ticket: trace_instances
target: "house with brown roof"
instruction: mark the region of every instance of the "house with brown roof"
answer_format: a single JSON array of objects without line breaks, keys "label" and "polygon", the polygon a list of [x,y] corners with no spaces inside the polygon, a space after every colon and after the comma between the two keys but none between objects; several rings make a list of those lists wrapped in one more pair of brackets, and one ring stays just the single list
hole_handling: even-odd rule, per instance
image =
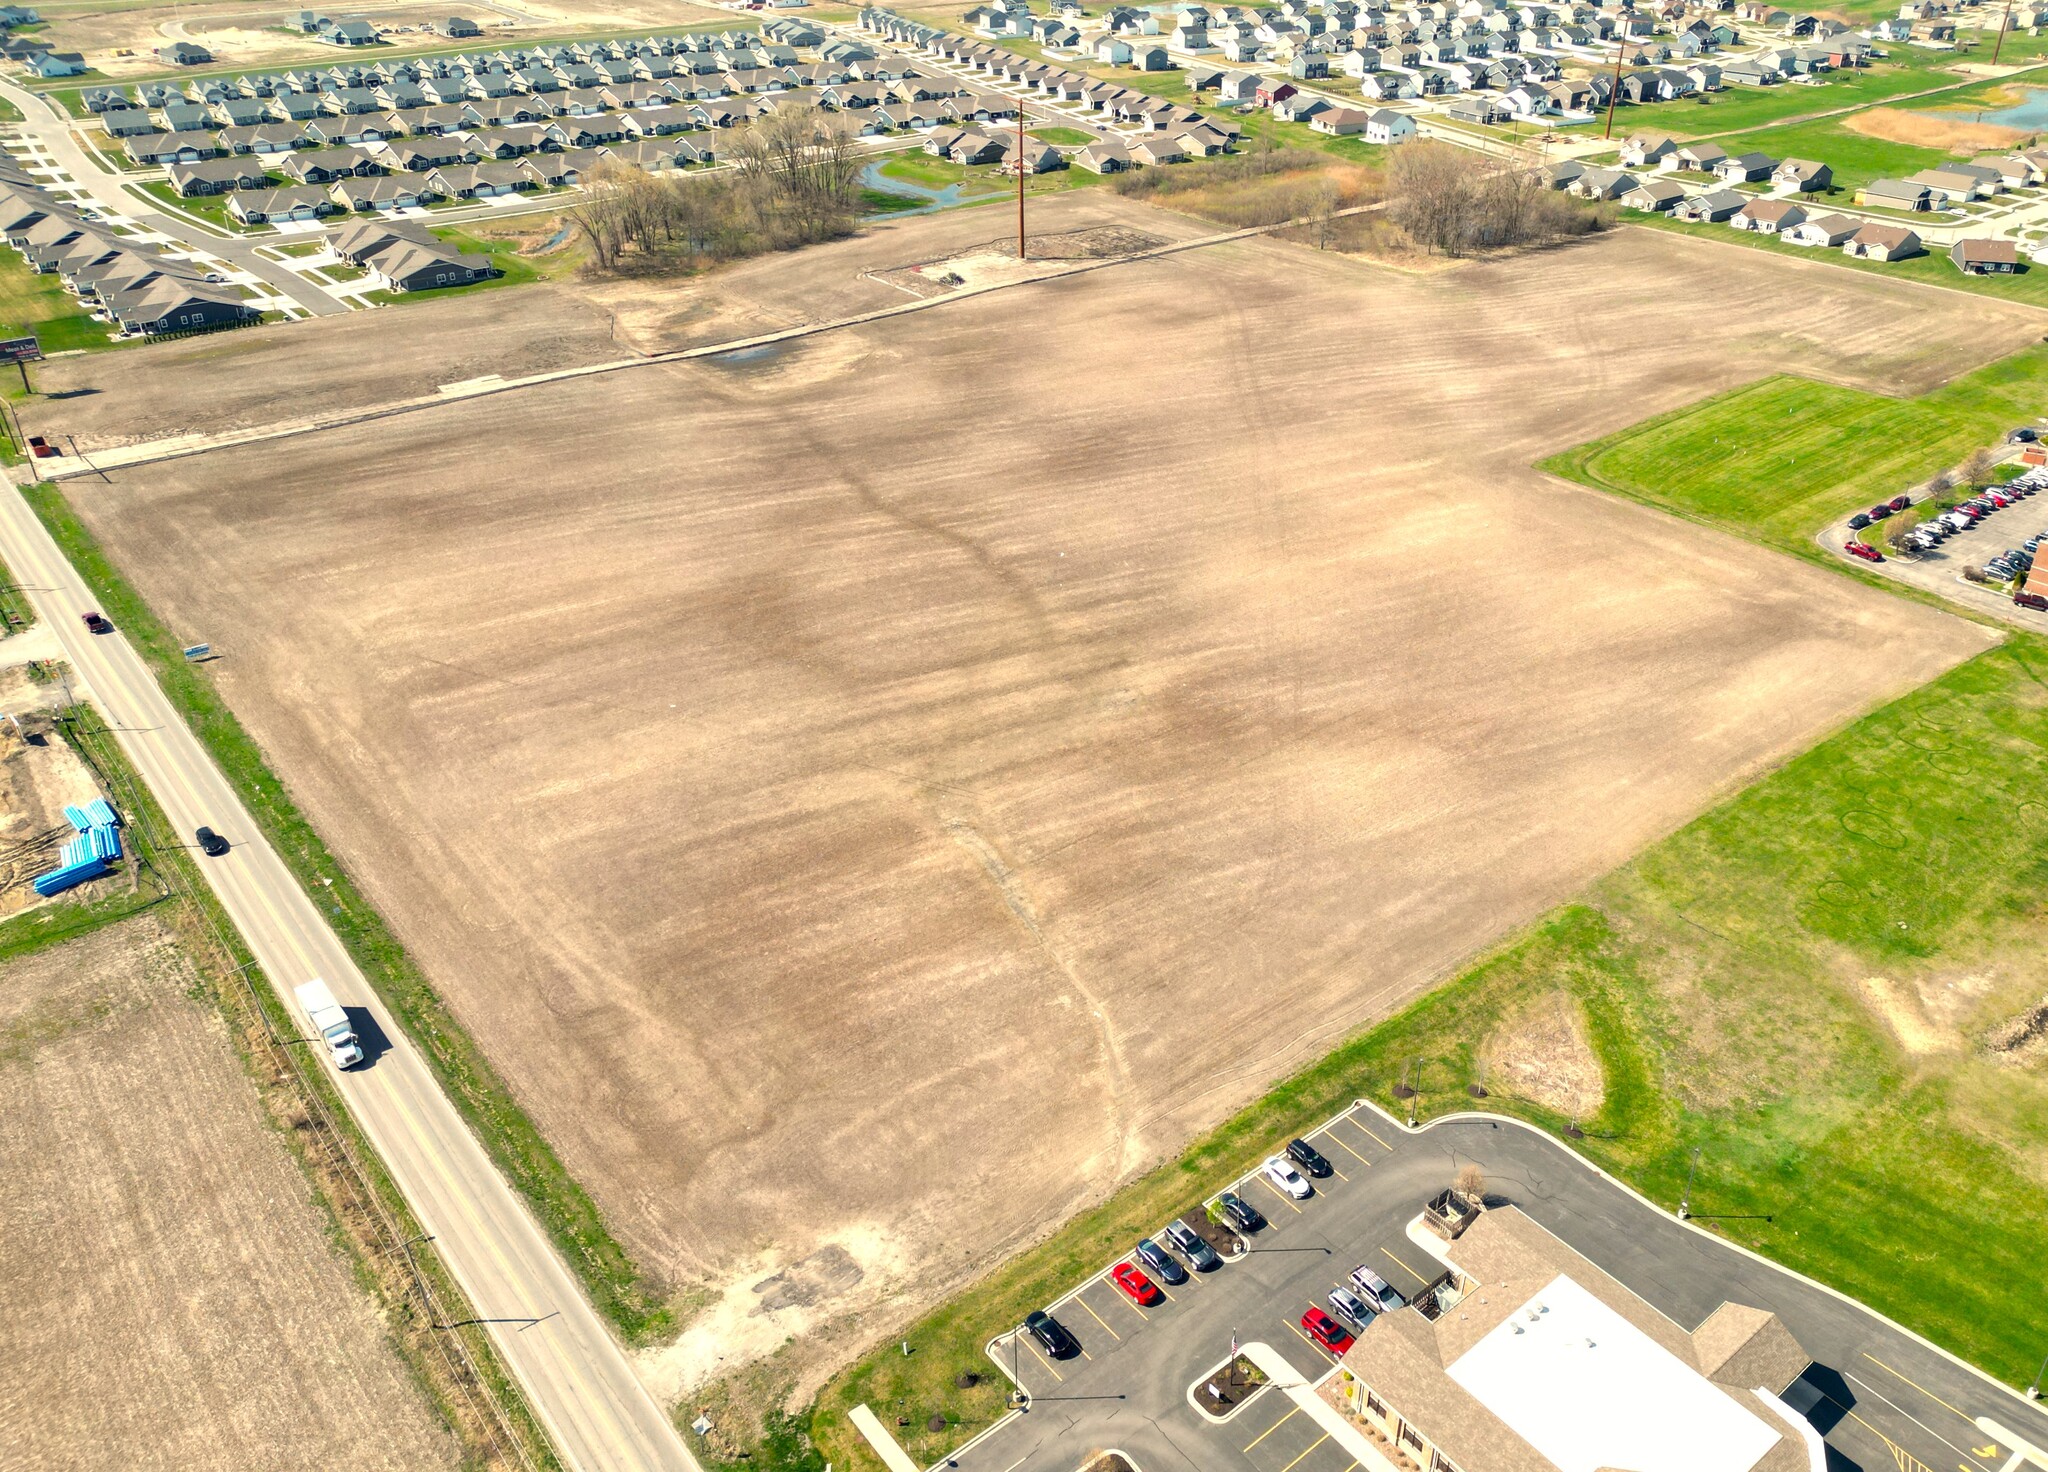
[{"label": "house with brown roof", "polygon": [[1881,261],[1893,261],[1921,254],[1924,247],[1916,232],[1906,227],[1873,223],[1864,225],[1842,244],[1844,254],[1857,258]]},{"label": "house with brown roof", "polygon": [[1966,275],[2016,274],[2022,269],[2016,243],[2009,239],[1965,238],[1957,241],[1951,246],[1949,254],[1952,263]]},{"label": "house with brown roof", "polygon": [[1802,205],[1793,200],[1768,198],[1751,200],[1728,221],[1735,228],[1762,234],[1779,234],[1795,228],[1806,220],[1808,214]]},{"label": "house with brown roof", "polygon": [[1726,1302],[1689,1332],[1515,1207],[1486,1211],[1443,1251],[1452,1271],[1412,1305],[1373,1318],[1343,1358],[1347,1407],[1420,1467],[1478,1472],[1554,1472],[1574,1468],[1626,1468],[1636,1472],[1812,1472],[1818,1456],[1801,1416],[1779,1397],[1808,1367],[1811,1358],[1774,1313]]}]

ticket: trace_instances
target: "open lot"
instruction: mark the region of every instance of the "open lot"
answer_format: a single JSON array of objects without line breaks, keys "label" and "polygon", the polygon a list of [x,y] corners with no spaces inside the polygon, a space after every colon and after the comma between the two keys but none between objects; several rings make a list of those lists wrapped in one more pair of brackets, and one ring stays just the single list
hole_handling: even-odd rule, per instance
[{"label": "open lot", "polygon": [[155,918],[144,915],[0,966],[0,1298],[0,1411],[9,1465],[115,1469],[452,1468],[457,1451],[392,1352],[375,1312],[333,1247],[299,1170],[264,1118],[216,1013],[194,994],[201,982]]},{"label": "open lot", "polygon": [[[1715,311],[1697,310],[1695,246],[1634,231],[1573,250],[1415,279],[1286,246],[1246,242],[1003,293],[733,361],[641,368],[72,483],[73,502],[175,630],[217,642],[221,686],[307,808],[635,1251],[711,1305],[653,1373],[670,1388],[866,1305],[868,1336],[1151,1162],[1260,1088],[1841,720],[1983,648],[1983,631],[1529,469],[1538,454],[1777,367],[1873,385],[1922,385],[2039,333],[2031,315],[1852,277],[1793,297],[1768,257],[1715,257]],[[319,332],[293,329],[294,372],[317,372]],[[852,255],[824,250],[801,269],[843,272]],[[938,255],[905,228],[899,262]]]}]

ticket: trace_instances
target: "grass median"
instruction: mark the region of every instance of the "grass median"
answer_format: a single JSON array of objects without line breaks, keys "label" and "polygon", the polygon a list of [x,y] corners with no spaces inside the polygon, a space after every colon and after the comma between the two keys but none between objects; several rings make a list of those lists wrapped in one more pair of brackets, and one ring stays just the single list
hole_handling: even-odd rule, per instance
[{"label": "grass median", "polygon": [[1820,528],[1876,500],[1889,498],[1964,460],[1974,449],[1999,444],[2008,428],[2033,422],[2048,402],[2048,344],[2003,358],[1917,398],[1899,399],[1786,375],[1773,376],[1658,417],[1552,457],[1538,467],[1561,477],[1729,528],[1803,556],[1821,556],[1812,539]]},{"label": "grass median", "polygon": [[[1483,1082],[1492,1108],[1558,1131],[1576,1114],[1587,1138],[1576,1148],[1667,1207],[1676,1206],[1693,1146],[1702,1151],[1692,1209],[1728,1237],[1846,1292],[2014,1385],[2024,1384],[2048,1346],[2031,1303],[2040,1222],[2048,1219],[2048,995],[2048,801],[2048,643],[2019,637],[1853,725],[1655,846],[1448,983],[1275,1089],[1187,1149],[908,1329],[909,1357],[891,1340],[828,1385],[809,1416],[814,1453],[841,1468],[875,1465],[845,1419],[854,1404],[908,1420],[905,1447],[920,1463],[934,1460],[1003,1413],[1003,1388],[981,1346],[1298,1132],[1360,1096],[1388,1104],[1405,1067],[1419,1059],[1423,1117],[1472,1108],[1467,1085]],[[1574,1106],[1508,1067],[1563,1018],[1564,1045],[1581,1051],[1597,1097]],[[968,1390],[955,1385],[962,1370],[984,1377]]]},{"label": "grass median", "polygon": [[598,1308],[629,1345],[658,1341],[671,1329],[672,1311],[656,1286],[644,1278],[606,1225],[595,1203],[574,1180],[475,1043],[454,1019],[342,866],[320,840],[201,668],[183,660],[178,643],[114,567],[55,485],[42,484],[23,493],[107,613],[148,662],[169,698],[234,786],[299,883],[327,912],[327,919],[497,1164],[523,1196]]}]

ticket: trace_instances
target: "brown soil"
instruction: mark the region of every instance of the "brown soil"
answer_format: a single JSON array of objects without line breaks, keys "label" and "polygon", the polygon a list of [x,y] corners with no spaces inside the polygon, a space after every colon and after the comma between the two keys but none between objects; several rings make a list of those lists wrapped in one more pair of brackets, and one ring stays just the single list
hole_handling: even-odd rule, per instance
[{"label": "brown soil", "polygon": [[1888,141],[1947,150],[1966,156],[1990,150],[2007,150],[2020,146],[2034,135],[2025,130],[1970,121],[1968,116],[1916,112],[1902,108],[1876,108],[1843,118],[1843,126],[1851,131]]},{"label": "brown soil", "polygon": [[[1538,456],[1777,369],[1910,392],[2040,335],[2036,317],[2000,304],[1805,266],[1634,230],[1568,249],[1414,278],[1286,244],[1239,243],[1010,290],[728,361],[638,369],[155,466],[77,488],[76,505],[169,623],[235,646],[215,677],[287,782],[637,1255],[718,1306],[658,1367],[670,1388],[865,1311],[832,1353],[888,1327],[1090,1200],[1813,736],[1985,646],[1982,631],[1762,550],[1532,472]],[[372,391],[377,374],[428,384],[520,367],[522,329],[560,355],[607,349],[607,312],[545,290],[371,315],[341,331],[246,333],[247,356],[132,380],[119,364],[60,365],[106,391],[78,401],[112,435],[133,415],[189,424]],[[621,335],[648,342],[904,299],[862,274],[988,241],[987,221],[942,217],[642,295]],[[1051,219],[1199,232],[1171,215],[1098,200]],[[795,1264],[804,1290],[767,1309],[752,1288]]]},{"label": "brown soil", "polygon": [[[77,836],[62,810],[66,804],[83,805],[102,795],[93,774],[60,735],[49,712],[33,708],[44,696],[19,670],[0,670],[0,708],[14,717],[0,720],[0,915],[8,915],[45,902],[32,889],[32,879],[57,865],[61,845]],[[73,897],[127,881],[118,873],[73,892]]]},{"label": "brown soil", "polygon": [[211,1469],[441,1468],[455,1465],[455,1448],[391,1353],[375,1311],[327,1240],[326,1227],[280,1137],[267,1127],[215,1011],[193,996],[199,979],[154,919],[146,916],[0,967],[0,1303],[0,1421],[8,1466],[201,1472]]},{"label": "brown soil", "polygon": [[2004,1062],[2026,1062],[2048,1054],[2048,996],[1994,1029],[1987,1038],[1987,1045],[1995,1057]]},{"label": "brown soil", "polygon": [[1598,1057],[1588,1041],[1583,1010],[1567,992],[1552,992],[1501,1023],[1483,1049],[1488,1083],[1562,1114],[1582,1118],[1595,1114],[1604,1100],[1604,1074]]}]

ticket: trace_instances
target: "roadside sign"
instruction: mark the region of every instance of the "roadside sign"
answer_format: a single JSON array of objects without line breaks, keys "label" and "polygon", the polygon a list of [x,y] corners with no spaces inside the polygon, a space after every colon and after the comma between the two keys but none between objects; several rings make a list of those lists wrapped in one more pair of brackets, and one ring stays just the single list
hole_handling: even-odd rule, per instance
[{"label": "roadside sign", "polygon": [[196,660],[206,658],[211,652],[211,646],[207,643],[201,643],[186,648],[182,651],[183,657],[189,660]]},{"label": "roadside sign", "polygon": [[43,356],[37,337],[32,334],[20,337],[0,339],[0,363],[22,363],[42,360]]}]

